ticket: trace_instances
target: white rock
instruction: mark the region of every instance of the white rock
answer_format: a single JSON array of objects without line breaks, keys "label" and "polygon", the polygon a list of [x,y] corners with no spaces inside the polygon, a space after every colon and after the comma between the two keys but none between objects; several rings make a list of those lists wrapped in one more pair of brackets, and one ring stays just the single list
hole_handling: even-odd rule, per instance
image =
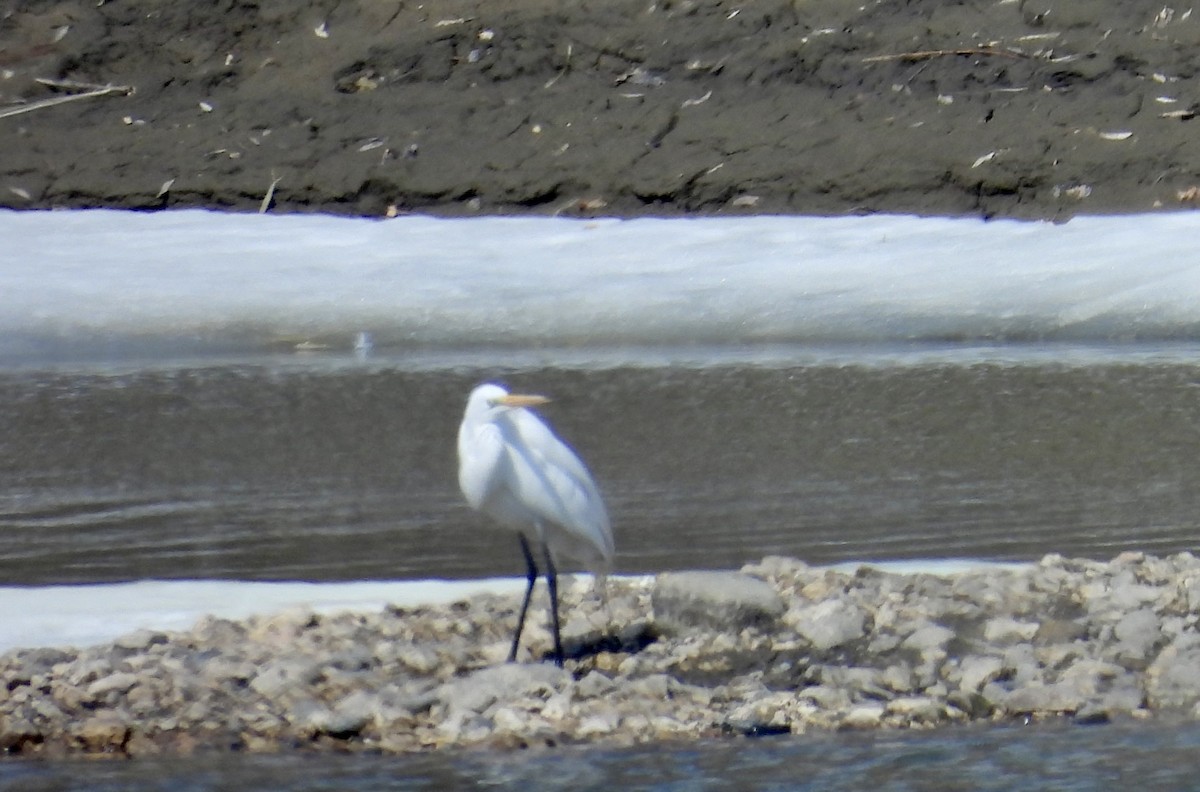
[{"label": "white rock", "polygon": [[564,720],[570,713],[572,705],[572,697],[570,688],[553,694],[548,698],[541,711],[541,715],[545,718],[552,720]]},{"label": "white rock", "polygon": [[1009,644],[1031,640],[1037,633],[1039,626],[1038,622],[1020,621],[1007,617],[997,617],[988,620],[984,628],[984,639],[991,644]]},{"label": "white rock", "polygon": [[1121,643],[1126,645],[1129,651],[1144,656],[1162,635],[1160,620],[1154,611],[1148,608],[1144,608],[1132,612],[1121,618],[1114,627],[1114,635]]},{"label": "white rock", "polygon": [[1052,684],[1034,683],[1017,688],[1003,698],[1002,705],[1009,713],[1015,715],[1035,713],[1064,713],[1078,711],[1086,702],[1086,698],[1076,686],[1070,682]]},{"label": "white rock", "polygon": [[953,630],[937,624],[928,624],[917,629],[902,642],[903,647],[923,652],[933,649],[941,649],[954,638],[956,634]]},{"label": "white rock", "polygon": [[999,657],[973,655],[963,658],[959,667],[959,685],[962,690],[973,692],[979,692],[985,684],[995,679],[1003,669],[1003,662]]},{"label": "white rock", "polygon": [[1151,706],[1167,708],[1182,708],[1200,705],[1200,647],[1193,641],[1181,639],[1169,645],[1161,651],[1145,672],[1145,689],[1147,699]]},{"label": "white rock", "polygon": [[865,613],[855,605],[834,599],[824,601],[812,606],[790,609],[783,620],[811,644],[816,651],[825,651],[840,646],[863,637],[865,633]]},{"label": "white rock", "polygon": [[585,738],[611,734],[617,731],[620,726],[620,716],[613,712],[606,712],[585,717],[579,723],[575,731],[581,737]]},{"label": "white rock", "polygon": [[854,705],[846,714],[842,721],[842,725],[846,728],[869,729],[878,727],[885,713],[885,705],[877,703]]}]

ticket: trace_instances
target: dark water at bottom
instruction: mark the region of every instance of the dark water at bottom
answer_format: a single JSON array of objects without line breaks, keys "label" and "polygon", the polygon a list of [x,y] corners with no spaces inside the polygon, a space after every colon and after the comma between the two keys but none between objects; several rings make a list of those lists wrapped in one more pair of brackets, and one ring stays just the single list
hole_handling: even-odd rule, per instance
[{"label": "dark water at bottom", "polygon": [[842,791],[879,790],[1089,790],[1110,789],[1179,790],[1196,788],[1195,756],[1200,747],[1200,723],[1129,722],[1099,726],[1060,724],[947,728],[924,732],[829,734],[654,745],[625,749],[570,747],[513,752],[461,751],[398,757],[356,756],[218,756],[173,760],[39,762],[18,760],[0,764],[0,790],[116,792],[133,789],[190,792],[243,789],[320,792],[339,790],[442,790],[476,788],[527,790],[722,790],[729,789]]}]

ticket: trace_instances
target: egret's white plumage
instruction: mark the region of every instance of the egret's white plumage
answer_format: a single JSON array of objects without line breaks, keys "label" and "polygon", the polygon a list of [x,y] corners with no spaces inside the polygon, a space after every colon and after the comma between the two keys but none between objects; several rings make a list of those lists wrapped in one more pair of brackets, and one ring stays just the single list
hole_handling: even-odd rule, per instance
[{"label": "egret's white plumage", "polygon": [[565,556],[582,562],[590,570],[602,575],[610,568],[614,553],[612,533],[605,505],[586,466],[529,407],[547,402],[545,397],[511,394],[498,385],[486,384],[476,387],[470,395],[458,436],[459,483],[468,504],[518,532],[529,569],[529,582],[511,653],[515,658],[526,608],[538,572],[528,542],[540,548],[545,562],[555,628],[556,659],[561,663],[561,644],[558,631],[555,560]]}]

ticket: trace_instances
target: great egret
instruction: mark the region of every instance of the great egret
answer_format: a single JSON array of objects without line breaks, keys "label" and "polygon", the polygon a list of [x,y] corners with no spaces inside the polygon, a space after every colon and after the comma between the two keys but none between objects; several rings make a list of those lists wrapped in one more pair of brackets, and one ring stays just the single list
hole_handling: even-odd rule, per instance
[{"label": "great egret", "polygon": [[469,505],[517,532],[527,567],[527,586],[508,660],[515,660],[538,568],[530,548],[530,540],[541,550],[549,592],[556,664],[563,666],[563,656],[559,618],[555,559],[565,555],[581,562],[599,575],[608,571],[615,551],[609,519],[598,489],[585,465],[530,408],[550,401],[544,396],[511,394],[496,384],[481,384],[470,393],[458,435],[459,484]]}]

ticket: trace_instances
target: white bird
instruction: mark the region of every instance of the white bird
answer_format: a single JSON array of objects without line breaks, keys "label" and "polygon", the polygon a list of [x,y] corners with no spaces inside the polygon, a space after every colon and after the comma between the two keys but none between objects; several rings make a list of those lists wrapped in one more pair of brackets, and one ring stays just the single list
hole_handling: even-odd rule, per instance
[{"label": "white bird", "polygon": [[614,547],[609,518],[599,491],[583,461],[529,408],[549,402],[545,396],[511,394],[496,384],[483,384],[471,391],[458,435],[459,485],[469,505],[517,532],[527,566],[527,585],[508,661],[515,661],[526,613],[539,571],[529,544],[536,544],[544,561],[550,599],[556,664],[562,666],[563,658],[558,609],[556,560],[564,556],[580,561],[601,576],[611,568]]}]

